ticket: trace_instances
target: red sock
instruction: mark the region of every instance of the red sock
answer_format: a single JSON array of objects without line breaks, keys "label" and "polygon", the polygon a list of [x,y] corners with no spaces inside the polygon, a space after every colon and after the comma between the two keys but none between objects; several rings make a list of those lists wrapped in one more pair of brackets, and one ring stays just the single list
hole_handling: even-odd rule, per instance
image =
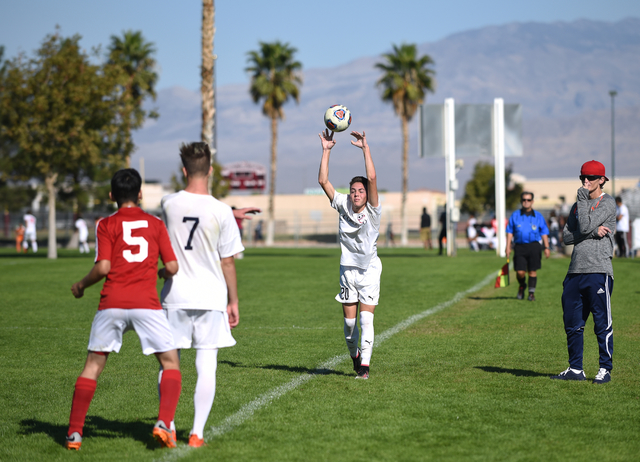
[{"label": "red sock", "polygon": [[158,420],[162,420],[168,426],[174,419],[175,413],[181,391],[181,371],[172,369],[168,370],[164,369],[160,384],[160,402]]},{"label": "red sock", "polygon": [[68,436],[77,431],[81,436],[83,433],[83,428],[87,412],[96,389],[97,383],[95,380],[79,377],[78,376],[75,386],[69,422]]}]

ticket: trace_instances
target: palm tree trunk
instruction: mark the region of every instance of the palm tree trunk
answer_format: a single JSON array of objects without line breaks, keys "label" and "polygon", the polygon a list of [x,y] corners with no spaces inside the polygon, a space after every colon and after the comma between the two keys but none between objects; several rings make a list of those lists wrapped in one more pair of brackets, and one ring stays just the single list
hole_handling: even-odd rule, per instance
[{"label": "palm tree trunk", "polygon": [[272,134],[271,153],[271,170],[269,192],[268,214],[267,229],[267,233],[266,246],[272,246],[274,242],[275,226],[274,203],[276,179],[277,161],[277,119],[274,114],[271,118],[271,130]]},{"label": "palm tree trunk", "polygon": [[214,59],[213,55],[214,25],[215,10],[214,9],[214,0],[203,0],[202,27],[202,55],[201,78],[201,115],[202,119],[201,134],[201,141],[207,143],[212,149],[213,133],[214,99],[214,86],[213,77]]},{"label": "palm tree trunk", "polygon": [[50,259],[57,259],[57,247],[56,224],[56,191],[55,184],[58,174],[56,173],[50,174],[45,177],[45,183],[48,194],[48,252],[47,257]]},{"label": "palm tree trunk", "polygon": [[408,159],[409,143],[408,122],[406,117],[402,115],[401,120],[402,124],[403,146],[402,171],[402,188],[401,211],[401,245],[405,247],[408,243],[408,232],[406,210],[406,204],[408,185]]}]

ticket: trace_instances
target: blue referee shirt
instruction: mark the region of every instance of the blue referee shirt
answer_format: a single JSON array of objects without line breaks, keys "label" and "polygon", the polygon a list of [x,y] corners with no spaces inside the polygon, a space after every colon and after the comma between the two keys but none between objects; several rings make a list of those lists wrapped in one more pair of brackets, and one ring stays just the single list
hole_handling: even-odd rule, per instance
[{"label": "blue referee shirt", "polygon": [[542,214],[534,210],[528,213],[525,212],[521,209],[513,213],[510,218],[506,230],[507,233],[513,234],[513,242],[516,244],[526,244],[534,242],[538,242],[542,239],[542,235],[549,235],[549,230]]}]

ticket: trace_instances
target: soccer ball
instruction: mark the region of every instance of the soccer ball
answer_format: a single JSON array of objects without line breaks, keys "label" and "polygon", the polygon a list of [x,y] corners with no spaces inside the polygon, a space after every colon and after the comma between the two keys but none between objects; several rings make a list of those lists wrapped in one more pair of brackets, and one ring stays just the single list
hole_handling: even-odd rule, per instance
[{"label": "soccer ball", "polygon": [[326,110],[324,117],[325,126],[334,132],[341,132],[345,130],[350,126],[351,120],[351,114],[347,107],[342,105],[335,105]]}]

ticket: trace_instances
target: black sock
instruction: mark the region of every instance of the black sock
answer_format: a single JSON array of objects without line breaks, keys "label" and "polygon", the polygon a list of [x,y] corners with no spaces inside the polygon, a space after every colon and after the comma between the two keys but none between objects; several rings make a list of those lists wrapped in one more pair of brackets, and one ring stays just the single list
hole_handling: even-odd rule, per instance
[{"label": "black sock", "polygon": [[530,276],[529,279],[529,292],[535,292],[535,290],[537,282],[537,276],[534,277]]},{"label": "black sock", "polygon": [[517,277],[517,279],[519,283],[519,287],[524,289],[525,287],[526,289],[526,277],[522,277],[522,278]]}]

